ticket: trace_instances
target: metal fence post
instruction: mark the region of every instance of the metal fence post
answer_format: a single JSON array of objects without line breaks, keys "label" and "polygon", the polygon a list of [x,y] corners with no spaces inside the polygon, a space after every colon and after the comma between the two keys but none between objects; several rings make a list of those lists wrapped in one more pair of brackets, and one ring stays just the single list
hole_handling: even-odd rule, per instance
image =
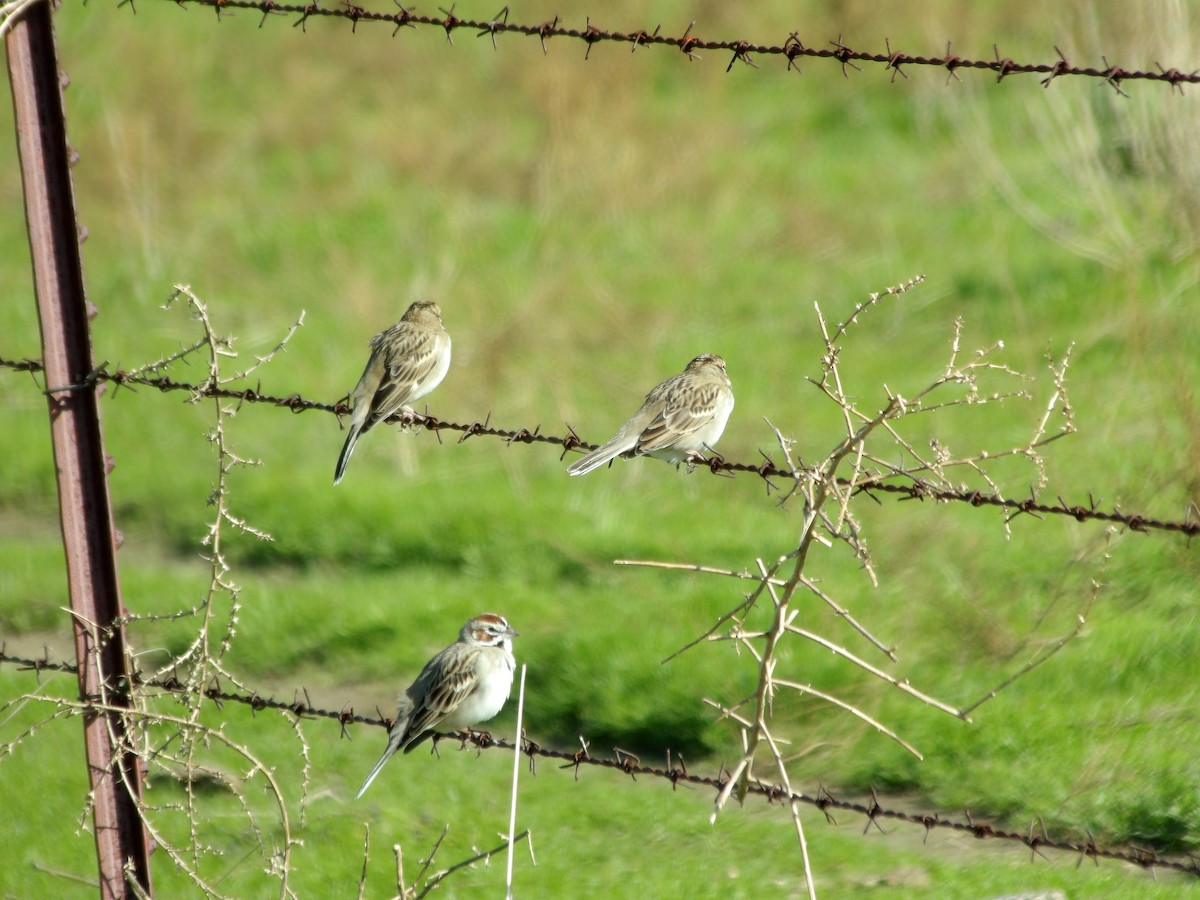
[{"label": "metal fence post", "polygon": [[[29,6],[6,39],[32,263],[41,326],[46,385],[51,388],[85,384],[93,365],[59,72],[50,1]],[[114,707],[128,706],[124,629],[112,624],[121,613],[112,516],[95,382],[83,388],[50,393],[48,400],[65,552],[82,697],[93,698],[103,692]],[[141,792],[141,770],[137,756],[130,751],[125,714],[90,712],[83,717],[90,784],[94,795],[94,822],[101,898],[143,897],[151,892],[148,834],[138,810]]]}]

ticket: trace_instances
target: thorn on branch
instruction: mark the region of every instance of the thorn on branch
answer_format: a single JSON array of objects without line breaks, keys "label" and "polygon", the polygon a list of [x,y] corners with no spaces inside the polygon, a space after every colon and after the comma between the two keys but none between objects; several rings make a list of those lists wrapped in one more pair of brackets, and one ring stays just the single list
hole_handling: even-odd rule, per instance
[{"label": "thorn on branch", "polygon": [[453,4],[449,10],[439,7],[439,11],[445,15],[445,19],[440,23],[445,30],[448,43],[453,46],[452,35],[453,30],[461,26],[462,22],[454,13],[457,4]]},{"label": "thorn on branch", "polygon": [[836,48],[831,55],[840,62],[843,76],[848,79],[847,65],[857,71],[862,72],[861,68],[853,62],[855,52],[843,43],[841,34],[836,41],[830,43]]},{"label": "thorn on branch", "polygon": [[930,832],[938,824],[938,817],[926,815],[921,817],[921,823],[925,829],[925,833],[923,843],[927,843]]},{"label": "thorn on branch", "polygon": [[701,58],[693,52],[694,48],[700,43],[699,39],[691,34],[692,29],[696,21],[692,21],[689,25],[680,41],[679,49],[683,53],[688,56],[689,60],[695,61]]},{"label": "thorn on branch", "polygon": [[394,726],[396,720],[394,718],[385,716],[376,705],[376,712],[377,716],[389,730]]},{"label": "thorn on branch", "polygon": [[522,747],[528,758],[528,769],[531,775],[536,775],[537,761],[539,755],[543,753],[542,747],[535,742],[527,738],[522,728]]},{"label": "thorn on branch", "polygon": [[510,445],[515,442],[528,444],[534,442],[540,431],[540,424],[531,432],[525,428],[520,428],[506,438],[506,443]]},{"label": "thorn on branch", "polygon": [[556,15],[553,20],[542,24],[538,29],[539,39],[544,55],[548,53],[546,45],[546,39],[554,34],[557,30],[560,20],[559,16]]},{"label": "thorn on branch", "polygon": [[592,46],[603,38],[603,32],[598,28],[591,25],[589,16],[585,20],[585,30],[582,37],[587,46],[585,53],[585,61],[589,59]]},{"label": "thorn on branch", "polygon": [[886,834],[877,820],[878,816],[884,811],[878,801],[876,790],[872,787],[871,794],[871,803],[865,812],[868,820],[863,832],[864,836],[868,832],[873,824],[881,834]]},{"label": "thorn on branch", "polygon": [[470,437],[486,433],[490,420],[490,410],[483,424],[477,421],[466,426],[457,443],[461,444],[466,441]]},{"label": "thorn on branch", "polygon": [[309,17],[319,12],[319,5],[315,2],[307,5],[303,8],[301,17],[293,24],[293,28],[298,27],[306,34],[306,23]]},{"label": "thorn on branch", "polygon": [[392,21],[396,24],[391,37],[396,35],[402,27],[410,27],[415,29],[416,26],[412,24],[413,14],[397,0],[393,0],[399,11],[392,16]]},{"label": "thorn on branch", "polygon": [[[1026,845],[1030,848],[1031,852],[1030,863],[1035,862],[1035,857],[1040,856],[1043,860],[1049,861],[1045,854],[1040,851],[1039,846],[1042,842],[1041,838],[1034,833],[1034,828],[1035,820],[1031,820],[1025,841]],[[1042,826],[1044,834],[1044,822]]]},{"label": "thorn on branch", "polygon": [[948,71],[947,84],[953,79],[961,82],[961,78],[957,74],[956,69],[964,64],[962,58],[951,53],[951,42],[947,41],[947,46],[946,53],[941,63]]},{"label": "thorn on branch", "polygon": [[1185,75],[1175,68],[1168,69],[1164,69],[1160,62],[1155,61],[1156,68],[1158,68],[1164,79],[1170,83],[1173,91],[1177,89],[1181,96],[1183,95],[1182,82],[1195,80],[1196,76],[1200,73],[1200,69],[1194,70],[1188,75]]},{"label": "thorn on branch", "polygon": [[223,698],[218,686],[211,686],[205,690],[204,694],[206,698],[212,701],[218,710],[224,710]]},{"label": "thorn on branch", "polygon": [[617,766],[624,770],[636,782],[636,770],[640,765],[640,758],[630,752],[614,746],[613,749],[616,759]]},{"label": "thorn on branch", "polygon": [[573,761],[564,765],[559,768],[567,768],[573,765],[575,770],[574,777],[577,782],[579,778],[579,769],[581,764],[586,761],[590,761],[591,758],[588,752],[588,743],[580,736],[581,749],[576,751],[572,756]]},{"label": "thorn on branch", "polygon": [[825,816],[827,823],[836,826],[838,824],[835,818],[829,810],[829,807],[837,802],[823,783],[818,788],[817,797],[814,804]]},{"label": "thorn on branch", "polygon": [[584,442],[580,438],[575,430],[571,425],[565,423],[567,428],[567,434],[562,440],[562,445],[563,449],[560,455],[560,462],[564,459],[569,452],[574,449],[582,446]]},{"label": "thorn on branch", "polygon": [[648,35],[645,30],[640,30],[631,34],[628,36],[632,43],[631,53],[636,52],[637,47],[641,44],[647,43],[653,38],[657,38],[660,33],[661,28],[661,24],[655,26],[656,27],[653,33]]},{"label": "thorn on branch", "polygon": [[475,731],[469,727],[465,729],[463,736],[463,748],[469,740],[476,747],[478,752],[499,744],[489,731]]},{"label": "thorn on branch", "polygon": [[724,477],[733,478],[734,474],[730,469],[730,465],[725,461],[724,457],[712,450],[712,455],[706,459],[701,457],[696,461],[698,465],[703,465],[710,470],[712,474]]},{"label": "thorn on branch", "polygon": [[1041,81],[1042,87],[1047,88],[1054,79],[1064,74],[1070,70],[1070,66],[1065,56],[1059,48],[1055,46],[1055,50],[1059,57],[1059,61],[1051,68],[1050,73],[1046,78]]},{"label": "thorn on branch", "polygon": [[296,694],[294,694],[294,699],[290,710],[298,717],[303,717],[311,707],[311,701],[306,688],[302,688],[305,698],[305,702],[301,702]]},{"label": "thorn on branch", "polygon": [[353,3],[349,0],[343,0],[346,12],[346,17],[350,19],[352,26],[352,33],[356,33],[357,24],[360,18],[364,16],[366,12],[364,8]]},{"label": "thorn on branch", "polygon": [[337,716],[340,727],[340,739],[348,739],[352,740],[352,736],[347,726],[354,720],[354,714],[353,707],[349,706],[344,706]]},{"label": "thorn on branch", "polygon": [[748,54],[752,46],[746,40],[739,40],[733,48],[733,55],[726,69],[726,73],[730,72],[736,62],[740,61],[753,68],[758,69],[759,67]]},{"label": "thorn on branch", "polygon": [[1141,867],[1149,869],[1153,868],[1159,863],[1159,858],[1157,854],[1153,849],[1147,848],[1134,847],[1134,862]]},{"label": "thorn on branch", "polygon": [[797,73],[802,74],[799,64],[796,61],[797,57],[807,54],[807,49],[798,36],[798,33],[792,32],[782,46],[784,54],[787,58],[787,70],[791,70],[794,68]]},{"label": "thorn on branch", "polygon": [[906,56],[899,51],[892,51],[890,44],[890,39],[885,37],[885,44],[888,55],[887,68],[893,69],[893,73],[891,79],[891,83],[895,83],[897,75],[904,77],[907,81],[908,77],[901,68],[901,62]]},{"label": "thorn on branch", "polygon": [[485,35],[490,35],[493,49],[497,51],[496,32],[501,26],[507,25],[510,6],[506,5],[478,32],[477,37]]},{"label": "thorn on branch", "polygon": [[1129,94],[1124,91],[1120,86],[1121,82],[1126,76],[1126,72],[1123,68],[1112,66],[1108,61],[1105,55],[1101,57],[1106,67],[1103,73],[1106,83],[1113,88],[1118,95],[1129,98]]},{"label": "thorn on branch", "polygon": [[184,688],[183,684],[179,681],[176,674],[174,674],[164,680],[161,685],[163,689],[172,692],[182,691]]},{"label": "thorn on branch", "polygon": [[667,775],[671,782],[673,791],[677,790],[678,784],[680,777],[687,777],[687,772],[685,762],[682,754],[677,754],[680,767],[676,768],[672,762],[672,754],[670,748],[667,748],[666,754],[667,762]]},{"label": "thorn on branch", "polygon": [[262,14],[258,27],[260,29],[262,28],[270,13],[274,12],[277,5],[274,0],[261,0],[258,7]]},{"label": "thorn on branch", "polygon": [[1010,58],[1006,57],[1002,59],[1000,58],[997,44],[994,44],[995,66],[997,73],[997,84],[1012,73],[1015,68],[1015,62]]}]

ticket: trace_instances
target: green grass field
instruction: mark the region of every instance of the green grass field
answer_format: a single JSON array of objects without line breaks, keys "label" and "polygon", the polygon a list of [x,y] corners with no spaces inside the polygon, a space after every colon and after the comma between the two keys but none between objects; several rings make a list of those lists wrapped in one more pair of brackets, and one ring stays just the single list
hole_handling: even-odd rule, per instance
[{"label": "green grass field", "polygon": [[[719,449],[748,463],[777,448],[766,417],[816,462],[844,436],[840,412],[812,386],[823,350],[812,303],[836,323],[872,292],[924,273],[928,283],[872,310],[847,337],[841,361],[848,390],[868,411],[939,376],[959,316],[967,351],[1005,341],[1004,362],[1034,376],[1033,397],[906,419],[905,436],[924,450],[935,437],[961,456],[1026,440],[1051,390],[1044,357],[1074,349],[1068,384],[1079,433],[1049,446],[1044,495],[1180,521],[1200,498],[1200,179],[1190,179],[1200,94],[1129,82],[1125,100],[1094,79],[1035,80],[912,69],[907,79],[811,60],[799,76],[772,58],[727,73],[724,55],[598,45],[509,37],[501,40],[363,25],[229,14],[142,0],[135,14],[110,2],[65,6],[56,16],[76,179],[97,360],[130,369],[200,337],[184,311],[159,309],[176,283],[190,284],[249,364],[306,314],[288,349],[252,378],[264,391],[332,402],[354,386],[370,339],[420,296],[439,300],[454,341],[454,367],[427,404],[440,417],[607,439],[652,386],[702,351],[725,356],[738,402]],[[263,464],[231,475],[231,509],[275,540],[226,535],[243,607],[227,662],[249,685],[289,700],[303,686],[318,706],[390,711],[395,694],[472,614],[502,611],[520,632],[518,660],[529,665],[526,732],[545,746],[629,749],[651,762],[682,751],[692,771],[713,772],[740,753],[739,733],[701,701],[741,699],[755,685],[754,661],[717,643],[659,662],[702,632],[747,589],[730,578],[612,566],[613,559],[656,559],[742,570],[794,548],[801,509],[777,504],[755,477],[724,479],[640,459],[570,480],[555,448],[376,431],[364,437],[342,485],[331,484],[343,434],[327,414],[247,406],[225,424],[232,449]],[[796,787],[861,798],[875,788],[886,805],[1024,830],[1040,816],[1051,835],[1186,854],[1200,846],[1200,555],[1177,535],[1121,533],[1081,637],[974,713],[970,725],[929,708],[810,644],[785,647],[779,673],[851,701],[922,750],[921,762],[854,718],[813,700],[781,696],[774,710]],[[1104,526],[1059,518],[1005,520],[995,509],[859,498],[855,505],[881,581],[876,589],[843,546],[815,549],[808,573],[900,654],[887,671],[956,706],[978,699],[1073,627],[1102,568]],[[436,868],[497,844],[506,830],[511,757],[449,748],[393,760],[362,802],[350,799],[382,748],[381,731],[305,722],[309,785],[302,799],[302,747],[286,718],[227,707],[204,715],[261,756],[284,787],[294,836],[291,884],[302,897],[354,896],[370,825],[369,897],[395,893],[393,844],[403,845],[408,878],[448,823]],[[803,868],[786,810],[749,800],[709,825],[710,794],[596,770],[574,774],[544,763],[523,784],[518,827],[532,829],[537,865],[517,853],[518,896],[803,896]],[[1184,23],[1144,33],[1102,13],[1057,21],[1039,4],[931,2],[881,12],[875,4],[617,4],[596,10],[514,5],[511,19],[653,29],[777,43],[799,27],[805,42],[944,53],[1051,61],[1055,43],[1075,62],[1196,67]],[[146,389],[106,394],[103,412],[126,606],[162,614],[199,604],[209,584],[202,546],[216,471],[212,405]],[[818,890],[825,896],[984,897],[1055,888],[1071,897],[1200,896],[1195,880],[1054,854],[1031,863],[1027,850],[891,824],[864,834],[861,819],[803,813]],[[45,402],[29,375],[0,371],[0,637],[10,652],[72,655]],[[0,897],[94,896],[95,850],[79,823],[86,789],[79,720],[60,719],[0,755]],[[0,140],[0,358],[41,355],[14,140]],[[270,896],[277,890],[238,799],[201,786],[205,875],[229,896]],[[188,646],[197,622],[134,623],[129,638],[148,669]],[[0,667],[0,698],[74,695],[72,682]],[[815,603],[799,621],[880,665],[887,661]],[[503,862],[445,881],[444,896],[503,892]],[[269,854],[281,833],[259,778],[244,793]],[[51,711],[34,699],[0,713],[0,744]],[[159,851],[154,876],[161,897],[197,893]],[[999,466],[1003,489],[1023,497],[1037,476],[1031,465]],[[170,808],[185,792],[159,773],[147,799]],[[214,748],[211,763],[236,778],[247,764]],[[166,835],[186,839],[182,816],[163,810]],[[491,726],[511,737],[515,702]],[[12,134],[10,106],[0,103],[0,132]],[[199,359],[175,374],[201,381]]]}]

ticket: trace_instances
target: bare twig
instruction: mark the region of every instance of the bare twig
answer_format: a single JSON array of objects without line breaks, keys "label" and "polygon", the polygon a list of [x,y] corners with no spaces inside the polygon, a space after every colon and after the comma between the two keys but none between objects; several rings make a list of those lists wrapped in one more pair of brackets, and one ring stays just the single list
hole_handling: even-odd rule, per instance
[{"label": "bare twig", "polygon": [[[506,866],[506,896],[511,900],[513,893],[512,889],[513,873],[514,851],[513,847],[516,822],[519,777],[521,756],[518,749],[514,754],[509,826],[507,834],[508,848]],[[519,686],[516,731],[518,739],[515,743],[520,744],[519,738],[523,732],[523,715],[524,709],[526,665],[522,664]]]},{"label": "bare twig", "polygon": [[512,845],[529,837],[530,832],[526,830],[517,835],[511,842],[506,840],[499,845],[489,850],[481,852],[434,874],[425,884],[421,891],[415,895],[416,900],[425,897],[445,879],[450,875],[460,870],[471,866],[480,861],[489,861],[491,857],[507,849]]},{"label": "bare twig", "polygon": [[357,898],[360,900],[364,897],[367,877],[370,851],[370,827],[369,822],[364,824],[363,853],[363,862],[358,887]]},{"label": "bare twig", "polygon": [[1111,555],[1109,548],[1114,535],[1111,528],[1105,539],[1105,550],[1102,556],[1100,570],[1096,577],[1092,580],[1088,597],[1082,611],[1076,614],[1074,628],[1044,648],[1021,668],[977,700],[962,709],[964,716],[997,696],[999,692],[1047,661],[1061,650],[1065,645],[1079,636],[1083,629],[1099,594]]}]

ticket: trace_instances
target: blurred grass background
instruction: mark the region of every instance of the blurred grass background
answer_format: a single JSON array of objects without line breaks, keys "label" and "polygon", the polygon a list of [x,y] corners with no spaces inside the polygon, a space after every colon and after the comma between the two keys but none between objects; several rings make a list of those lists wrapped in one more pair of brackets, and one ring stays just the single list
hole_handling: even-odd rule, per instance
[{"label": "blurred grass background", "polygon": [[[760,71],[663,51],[564,42],[456,36],[310,21],[305,31],[285,20],[144,2],[66,7],[56,16],[80,209],[97,360],[131,368],[198,337],[184,314],[159,310],[175,282],[190,283],[247,360],[271,347],[304,308],[305,328],[261,375],[263,389],[334,401],[355,383],[369,339],[419,296],[439,300],[454,341],[454,368],[428,404],[438,415],[608,437],[653,385],[702,351],[726,356],[738,402],[720,449],[741,461],[773,446],[765,415],[815,460],[837,442],[841,416],[804,379],[820,372],[814,300],[836,321],[871,292],[923,272],[927,285],[872,312],[848,339],[842,368],[866,408],[920,388],[942,371],[955,318],[964,317],[966,348],[1006,341],[1005,360],[1035,375],[1035,402],[965,409],[915,425],[962,454],[1022,441],[1050,392],[1042,356],[1076,346],[1069,382],[1080,433],[1049,450],[1050,495],[1178,519],[1200,496],[1197,96],[1131,83],[1126,100],[1094,80],[1033,81],[910,69],[907,79],[808,61],[801,76],[765,58]],[[264,464],[233,478],[233,511],[275,535],[270,545],[237,538],[229,549],[245,605],[230,662],[253,685],[285,696],[304,685],[318,705],[389,710],[395,693],[471,614],[499,610],[521,631],[517,656],[530,665],[527,732],[544,744],[684,753],[693,771],[736,757],[740,740],[700,699],[737,700],[753,686],[753,662],[716,645],[658,664],[739,600],[739,583],[679,573],[614,569],[613,558],[668,559],[739,569],[791,549],[799,513],[776,506],[754,479],[685,475],[647,460],[568,480],[553,449],[376,432],[362,442],[343,485],[330,483],[342,436],[329,416],[250,408],[229,426],[233,449]],[[1132,534],[1120,538],[1084,636],[962,725],[806,645],[787,648],[780,671],[851,701],[921,748],[922,763],[854,720],[808,699],[781,698],[775,712],[793,747],[792,781],[849,795],[879,788],[899,806],[971,815],[1022,830],[1038,815],[1052,832],[1187,852],[1200,841],[1198,556],[1181,538]],[[841,549],[813,559],[822,585],[900,652],[894,673],[954,704],[971,702],[1072,626],[1098,572],[1104,532],[1095,524],[1017,518],[1009,540],[995,511],[883,501],[858,506],[882,581],[876,590]],[[520,865],[517,886],[538,896],[593,891],[618,896],[794,896],[803,890],[799,856],[783,810],[746,805],[709,827],[706,795],[545,767],[524,782],[521,826],[533,828],[539,866]],[[539,22],[559,13],[619,29],[651,28],[777,43],[797,28],[805,42],[940,52],[1050,61],[1056,43],[1071,60],[1193,69],[1196,30],[1179,3],[1149,4],[1135,25],[1103,6],[926,2],[883,10],[869,2],[734,5],[662,1],[574,11],[539,2],[512,7],[512,20]],[[309,725],[312,785],[295,860],[295,886],[305,896],[346,894],[359,876],[364,821],[373,828],[369,896],[388,895],[395,842],[415,861],[450,822],[439,865],[492,845],[506,825],[508,759],[447,753],[395,760],[360,805],[348,800],[381,748],[383,735],[359,729],[348,742],[322,723]],[[200,546],[214,474],[209,408],[146,390],[109,397],[104,412],[126,605],[141,612],[194,605],[208,584]],[[819,889],[843,895],[979,897],[1044,887],[1079,896],[1200,894],[1191,883],[1059,858],[1029,866],[1026,855],[895,827],[885,836],[805,814]],[[10,649],[71,655],[44,400],[26,375],[0,374],[0,633]],[[95,857],[88,834],[73,836],[84,786],[78,722],[64,720],[23,743],[0,766],[0,824],[13,850],[0,886],[6,896],[89,895]],[[0,356],[40,355],[14,141],[0,141]],[[215,793],[207,838],[225,854],[209,865],[223,891],[249,897],[269,890],[236,801]],[[231,709],[223,717],[295,786],[301,763],[288,725]],[[188,644],[187,621],[131,629],[148,667]],[[456,876],[441,889],[452,897],[501,883],[498,866]],[[812,606],[804,623],[865,654],[826,610]],[[160,854],[155,876],[165,897],[189,891]],[[32,690],[32,676],[3,668],[0,697]],[[1007,468],[1004,487],[1024,494],[1032,469]],[[2,726],[7,741],[39,712],[27,706]],[[160,777],[150,797],[172,803],[180,790]],[[493,726],[511,733],[511,708]]]}]

